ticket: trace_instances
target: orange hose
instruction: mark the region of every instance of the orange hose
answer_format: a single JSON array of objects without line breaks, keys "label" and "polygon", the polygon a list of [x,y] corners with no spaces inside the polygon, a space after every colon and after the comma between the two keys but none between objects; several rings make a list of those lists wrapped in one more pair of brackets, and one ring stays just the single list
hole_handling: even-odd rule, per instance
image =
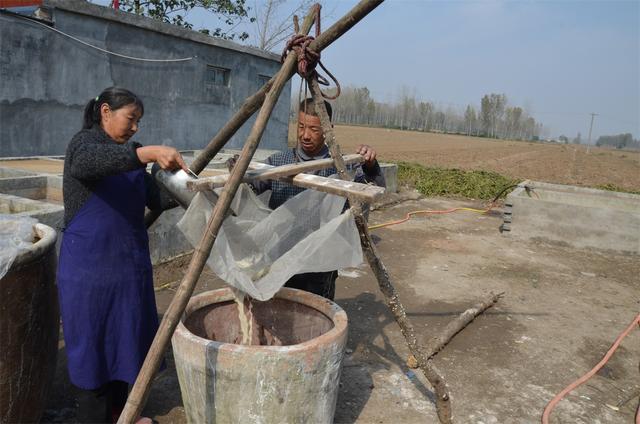
[{"label": "orange hose", "polygon": [[484,214],[490,211],[495,207],[495,203],[491,203],[488,208],[484,209],[478,209],[462,207],[453,208],[445,210],[425,210],[413,211],[406,214],[405,218],[398,220],[370,226],[367,228],[370,230],[376,229],[399,224],[408,221],[413,215],[422,214],[446,214],[458,211],[469,211]]},{"label": "orange hose", "polygon": [[[638,314],[631,324],[619,335],[609,350],[602,359],[593,369],[583,376],[569,385],[552,399],[547,405],[542,416],[542,424],[548,424],[550,415],[555,406],[570,392],[588,380],[599,370],[603,367],[617,349],[621,342],[636,325],[640,325],[640,314]],[[640,409],[636,415],[636,424],[640,424]]]}]

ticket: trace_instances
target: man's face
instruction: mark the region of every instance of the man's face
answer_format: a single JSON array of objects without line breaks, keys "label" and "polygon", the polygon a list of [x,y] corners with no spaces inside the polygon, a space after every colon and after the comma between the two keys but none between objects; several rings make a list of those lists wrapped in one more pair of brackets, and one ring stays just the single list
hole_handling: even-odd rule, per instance
[{"label": "man's face", "polygon": [[314,156],[320,152],[324,145],[324,134],[319,117],[306,114],[303,112],[299,112],[298,137],[298,144],[307,155]]}]

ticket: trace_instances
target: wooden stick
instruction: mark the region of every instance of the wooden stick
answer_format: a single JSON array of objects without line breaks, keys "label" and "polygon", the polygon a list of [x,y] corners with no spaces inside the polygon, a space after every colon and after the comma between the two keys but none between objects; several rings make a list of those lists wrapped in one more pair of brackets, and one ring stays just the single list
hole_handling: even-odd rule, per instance
[{"label": "wooden stick", "polygon": [[[260,107],[263,103],[266,95],[275,80],[275,75],[254,94],[246,99],[238,111],[233,116],[210,141],[206,147],[202,150],[190,165],[190,169],[196,174],[200,174],[209,163],[237,131]],[[163,211],[153,211],[149,210],[145,215],[144,221],[147,229],[156,221]],[[309,32],[311,25],[302,29],[306,30],[305,34]]]},{"label": "wooden stick", "polygon": [[[215,205],[203,236],[195,250],[187,272],[183,278],[173,299],[163,318],[143,365],[130,394],[124,409],[118,420],[118,424],[131,424],[140,413],[148,395],[151,380],[157,371],[165,350],[193,291],[211,251],[215,238],[229,207],[256,150],[271,113],[284,86],[294,73],[296,59],[294,55],[288,55],[272,86],[267,95],[245,144],[238,161],[231,172],[231,176]],[[359,21],[384,0],[363,0],[331,27],[339,27],[331,39],[323,34],[314,41],[321,40],[327,46]],[[303,26],[314,19],[315,9],[307,15]]]},{"label": "wooden stick", "polygon": [[[287,59],[275,77],[273,86],[266,95],[265,100],[239,158],[224,189],[215,205],[202,237],[198,245],[195,249],[187,271],[182,280],[171,303],[166,311],[122,412],[118,420],[118,424],[132,424],[139,415],[146,401],[150,388],[151,380],[157,371],[162,359],[163,354],[191,296],[211,251],[215,238],[243,176],[250,163],[271,113],[282,89],[293,73],[296,59],[291,55]],[[308,15],[303,24],[311,25],[315,16],[315,11]]]},{"label": "wooden stick", "polygon": [[[309,188],[319,191],[342,196],[358,201],[371,203],[380,197],[385,192],[384,188],[373,185],[354,182],[345,180],[341,180],[309,174],[299,174],[292,177],[285,175],[291,172],[279,172],[279,167],[272,167],[270,170],[276,178],[287,182],[298,187]],[[202,179],[187,182],[187,187],[193,191],[208,191],[215,187],[219,186],[218,177],[225,177],[224,181],[228,180],[229,174]],[[242,182],[250,182],[254,178],[247,178],[250,172],[246,172]]]},{"label": "wooden stick", "polygon": [[373,185],[359,183],[346,180],[338,180],[315,175],[305,174],[299,174],[294,177],[283,180],[287,181],[296,186],[313,189],[319,191],[339,195],[358,202],[365,202],[370,203],[374,201],[384,194],[384,188]]},{"label": "wooden stick", "polygon": [[[255,112],[263,103],[267,92],[269,91],[275,80],[275,75],[252,96],[246,99],[242,106],[192,162],[190,168],[194,173],[198,174],[204,169],[220,150],[237,131]],[[330,27],[308,46],[319,52],[325,48],[345,33],[385,0],[361,0],[353,9]],[[315,5],[303,22],[300,33],[306,34],[310,31],[315,15]],[[144,219],[145,225],[148,229],[162,213],[162,211],[148,211]],[[306,20],[314,14],[309,24]]]},{"label": "wooden stick", "polygon": [[[265,99],[266,93],[269,91],[275,80],[274,76],[255,93],[244,101],[240,108],[200,152],[190,165],[190,169],[196,174],[200,174],[231,138],[262,105]],[[161,210],[148,210],[145,214],[144,222],[147,229],[159,218],[163,211]],[[314,18],[308,21],[305,19],[300,34],[308,34],[313,24]],[[315,10],[311,12],[315,15]]]},{"label": "wooden stick", "polygon": [[[412,354],[417,358],[418,364],[426,377],[436,392],[436,408],[440,422],[447,424],[452,423],[450,398],[447,386],[442,374],[428,358],[424,353],[423,349],[418,343],[414,328],[406,316],[405,308],[401,302],[384,264],[381,260],[371,239],[366,220],[363,213],[361,204],[350,199],[351,207],[360,236],[361,245],[370,266],[378,282],[379,287],[385,298],[387,304],[398,324]],[[341,178],[347,178],[346,170],[324,102],[317,79],[311,77],[308,81],[314,100],[316,112],[320,118],[326,142],[335,161],[336,168],[340,171]]]},{"label": "wooden stick", "polygon": [[[302,173],[314,171],[327,168],[334,166],[333,159],[326,159],[312,160],[291,164],[275,167],[271,166],[261,169],[247,172],[243,178],[243,182],[247,183],[257,180],[274,180]],[[200,191],[209,190],[223,186],[228,179],[230,174],[226,174],[195,180],[189,180],[187,183],[187,188],[192,191]],[[356,154],[350,155],[344,158],[346,163],[360,163],[364,161],[363,155]]]},{"label": "wooden stick", "polygon": [[[372,185],[336,179],[309,174],[299,174],[293,177],[283,177],[279,180],[285,181],[295,186],[312,189],[349,198],[354,198],[358,201],[366,202],[370,203],[378,199],[385,192],[384,188]],[[203,185],[199,185],[191,184],[190,189],[194,191],[206,191],[210,190],[208,183]]]},{"label": "wooden stick", "polygon": [[[441,331],[441,335],[433,338],[428,342],[425,349],[427,358],[432,359],[448,344],[455,335],[463,329],[479,315],[492,306],[505,294],[503,293],[495,294],[491,291],[485,298],[470,308],[466,310],[452,321],[448,323],[446,327]],[[407,366],[413,369],[418,368],[417,360],[411,353],[407,360]]]},{"label": "wooden stick", "polygon": [[428,359],[431,359],[446,346],[453,337],[471,322],[479,315],[492,306],[505,294],[503,293],[495,294],[491,291],[484,299],[465,311],[453,320],[449,322],[445,328],[441,331],[439,336],[432,338],[427,344],[425,348],[426,355]]},{"label": "wooden stick", "polygon": [[[260,107],[263,103],[266,95],[275,80],[275,75],[254,94],[246,99],[238,111],[233,116],[210,141],[206,147],[202,150],[190,165],[190,169],[196,174],[200,174],[209,163],[237,131]],[[159,218],[163,211],[159,210],[153,211],[150,210],[145,213],[144,221],[147,229]],[[305,34],[309,32],[311,25],[306,29]]]}]

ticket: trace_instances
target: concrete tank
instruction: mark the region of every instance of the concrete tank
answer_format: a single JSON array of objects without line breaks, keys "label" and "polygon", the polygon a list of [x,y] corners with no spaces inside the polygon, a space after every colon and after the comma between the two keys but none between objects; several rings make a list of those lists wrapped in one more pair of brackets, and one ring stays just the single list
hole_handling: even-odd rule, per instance
[{"label": "concrete tank", "polygon": [[23,251],[17,256],[0,282],[0,423],[30,423],[39,421],[44,408],[54,375],[58,348],[59,314],[55,283],[56,255],[56,232],[50,227],[40,224],[35,224],[36,240],[31,247]]},{"label": "concrete tank", "polygon": [[172,339],[173,349],[186,415],[189,423],[333,423],[343,355],[347,337],[347,315],[338,305],[319,296],[295,289],[284,288],[267,302],[251,301],[253,333],[251,345],[237,344],[242,334],[237,305],[234,301],[232,291],[227,288],[203,293],[191,299]]}]

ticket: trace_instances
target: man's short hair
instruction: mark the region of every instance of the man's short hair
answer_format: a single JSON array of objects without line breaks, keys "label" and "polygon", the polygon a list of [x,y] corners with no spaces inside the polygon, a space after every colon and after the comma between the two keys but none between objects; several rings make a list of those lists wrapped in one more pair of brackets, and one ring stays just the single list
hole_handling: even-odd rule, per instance
[{"label": "man's short hair", "polygon": [[[312,116],[319,116],[316,110],[315,104],[313,98],[308,98],[300,102],[299,111]],[[325,99],[324,103],[330,120],[332,120],[332,108],[329,102],[328,103]]]}]

